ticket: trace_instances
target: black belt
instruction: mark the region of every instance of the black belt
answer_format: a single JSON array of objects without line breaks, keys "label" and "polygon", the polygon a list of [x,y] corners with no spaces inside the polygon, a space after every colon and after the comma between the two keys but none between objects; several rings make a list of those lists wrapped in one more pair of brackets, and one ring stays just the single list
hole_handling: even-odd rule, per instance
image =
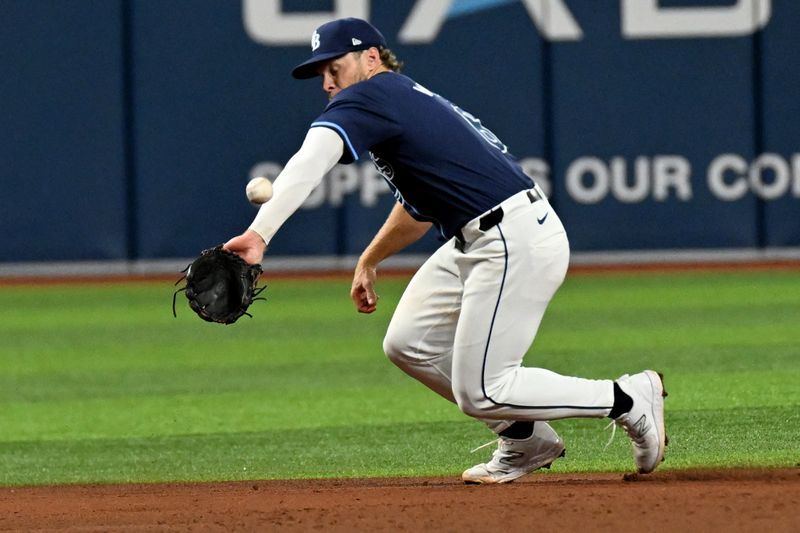
[{"label": "black belt", "polygon": [[[479,220],[479,229],[482,231],[486,231],[497,225],[503,220],[504,214],[502,207],[499,206],[483,216]],[[536,189],[526,190],[526,194],[532,204],[542,199],[542,198]],[[463,247],[465,242],[461,228],[455,232],[454,236],[456,239],[456,246],[463,251]]]}]

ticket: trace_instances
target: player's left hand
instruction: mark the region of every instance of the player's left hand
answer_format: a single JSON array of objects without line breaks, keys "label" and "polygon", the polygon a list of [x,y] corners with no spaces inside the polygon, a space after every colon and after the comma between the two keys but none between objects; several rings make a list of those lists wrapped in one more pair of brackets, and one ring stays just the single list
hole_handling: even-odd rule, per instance
[{"label": "player's left hand", "polygon": [[361,265],[359,264],[356,268],[350,294],[352,300],[359,313],[371,313],[375,311],[377,307],[378,297],[374,290],[374,287],[377,276],[375,267]]},{"label": "player's left hand", "polygon": [[266,249],[266,245],[263,239],[259,234],[252,230],[248,229],[242,234],[229,240],[223,245],[223,249],[234,253],[251,265],[260,264],[263,259],[264,253]]}]

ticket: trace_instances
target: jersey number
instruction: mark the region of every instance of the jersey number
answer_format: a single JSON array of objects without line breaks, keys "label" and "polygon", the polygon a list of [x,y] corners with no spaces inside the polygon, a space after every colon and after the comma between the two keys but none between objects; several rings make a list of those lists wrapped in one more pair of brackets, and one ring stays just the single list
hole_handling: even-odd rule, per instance
[{"label": "jersey number", "polygon": [[481,121],[470,113],[462,109],[417,83],[415,83],[413,89],[426,95],[435,98],[437,97],[451,106],[453,110],[457,113],[485,140],[504,154],[508,152],[507,146],[489,129],[482,125]]},{"label": "jersey number", "polygon": [[508,152],[507,146],[489,129],[482,125],[481,121],[470,113],[451,103],[453,110],[461,116],[481,137],[504,154]]}]

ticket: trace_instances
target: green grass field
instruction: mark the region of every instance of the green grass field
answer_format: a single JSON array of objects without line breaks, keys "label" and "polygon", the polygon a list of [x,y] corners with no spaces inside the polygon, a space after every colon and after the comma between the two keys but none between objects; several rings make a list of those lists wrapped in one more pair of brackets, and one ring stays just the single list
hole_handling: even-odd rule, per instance
[{"label": "green grass field", "polygon": [[[357,315],[348,299],[349,281],[269,281],[268,301],[255,304],[254,317],[229,326],[204,323],[192,314],[179,294],[179,318],[172,318],[170,282],[96,285],[0,286],[0,485],[365,476],[454,475],[491,455],[491,448],[470,455],[471,449],[493,438],[487,429],[397,370],[381,353],[382,336],[405,280],[380,280],[381,308],[373,315]],[[554,300],[526,363],[571,375],[604,379],[650,367],[664,372],[668,391],[667,422],[671,441],[663,468],[738,466],[795,466],[800,458],[800,271],[570,276]],[[606,420],[572,420],[553,423],[567,443],[567,458],[554,464],[553,471],[624,471],[632,469],[628,440],[622,431],[606,450]]]}]

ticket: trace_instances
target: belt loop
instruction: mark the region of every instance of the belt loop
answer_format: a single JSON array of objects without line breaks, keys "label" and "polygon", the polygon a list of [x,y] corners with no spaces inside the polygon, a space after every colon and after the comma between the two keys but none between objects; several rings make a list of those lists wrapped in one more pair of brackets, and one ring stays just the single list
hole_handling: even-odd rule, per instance
[{"label": "belt loop", "polygon": [[455,246],[460,252],[464,253],[465,243],[465,242],[462,231],[460,229],[456,231],[454,235],[455,239]]},{"label": "belt loop", "polygon": [[479,229],[482,231],[486,231],[490,229],[498,224],[503,220],[504,216],[504,212],[502,207],[498,207],[487,214],[482,217],[479,222]]}]

